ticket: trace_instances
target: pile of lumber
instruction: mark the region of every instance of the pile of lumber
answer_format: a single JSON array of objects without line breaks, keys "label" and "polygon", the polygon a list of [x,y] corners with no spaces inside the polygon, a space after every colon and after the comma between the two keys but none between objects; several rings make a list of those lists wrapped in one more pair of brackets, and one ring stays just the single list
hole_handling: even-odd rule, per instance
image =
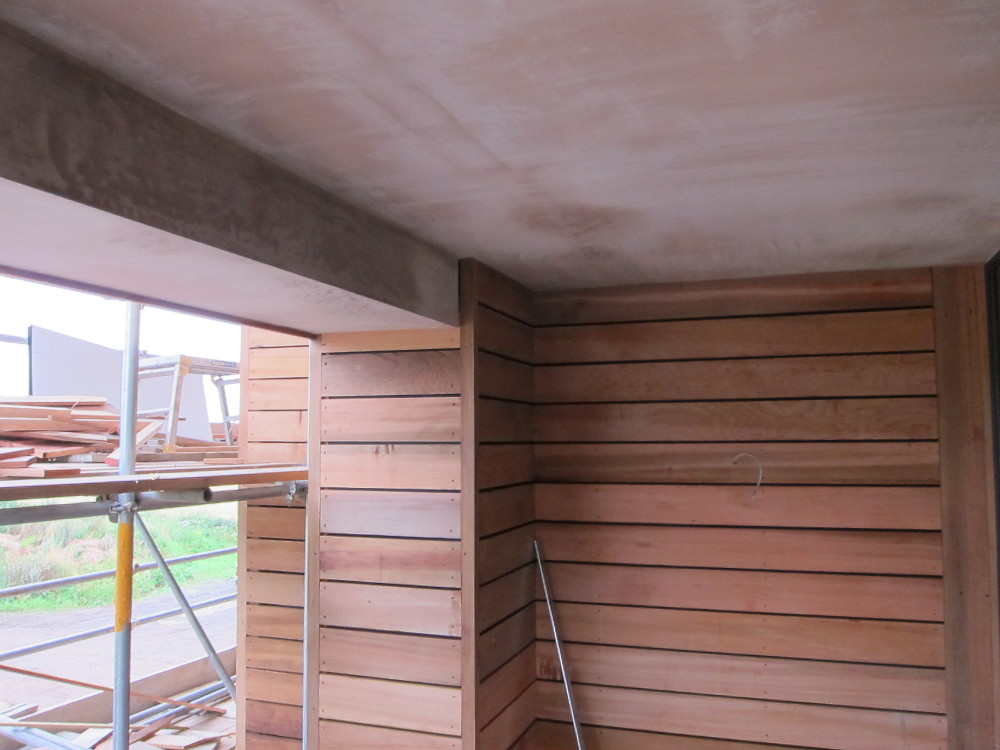
[{"label": "pile of lumber", "polygon": [[[25,396],[21,397],[0,397],[0,478],[54,478],[93,473],[92,464],[97,463],[117,468],[120,450],[119,437],[120,414],[104,397],[80,396]],[[231,463],[237,460],[237,448],[213,442],[182,438],[164,451],[164,445],[152,443],[163,433],[164,423],[162,419],[140,419],[137,423],[135,442],[138,460],[203,461],[207,463]],[[86,458],[90,465],[81,463]]]}]

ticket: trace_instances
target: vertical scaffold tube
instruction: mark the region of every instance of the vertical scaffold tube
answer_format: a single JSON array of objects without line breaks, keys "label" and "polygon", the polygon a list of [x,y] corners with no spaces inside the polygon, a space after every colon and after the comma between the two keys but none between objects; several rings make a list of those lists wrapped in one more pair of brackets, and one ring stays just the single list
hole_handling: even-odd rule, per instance
[{"label": "vertical scaffold tube", "polygon": [[[113,750],[127,750],[129,743],[129,727],[131,675],[131,634],[134,558],[134,524],[135,494],[118,495],[117,536],[117,558],[115,588],[115,636],[113,712]],[[122,390],[119,438],[120,455],[119,474],[132,474],[135,469],[135,445],[137,402],[140,304],[136,302],[127,302],[126,338],[122,364]]]}]

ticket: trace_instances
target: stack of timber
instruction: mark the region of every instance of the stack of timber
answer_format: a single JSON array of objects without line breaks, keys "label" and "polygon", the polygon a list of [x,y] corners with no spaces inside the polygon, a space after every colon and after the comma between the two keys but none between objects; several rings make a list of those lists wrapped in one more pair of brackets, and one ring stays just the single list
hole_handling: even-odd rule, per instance
[{"label": "stack of timber", "polygon": [[[117,409],[100,396],[19,396],[0,398],[0,478],[57,478],[88,474],[111,473],[118,465],[120,416]],[[159,437],[163,432],[163,421],[156,419],[138,420],[135,444],[139,462],[157,461],[157,471],[166,468],[163,461],[187,464],[194,462],[234,464],[238,456],[236,447],[209,441],[180,438],[171,452],[164,452]]]}]

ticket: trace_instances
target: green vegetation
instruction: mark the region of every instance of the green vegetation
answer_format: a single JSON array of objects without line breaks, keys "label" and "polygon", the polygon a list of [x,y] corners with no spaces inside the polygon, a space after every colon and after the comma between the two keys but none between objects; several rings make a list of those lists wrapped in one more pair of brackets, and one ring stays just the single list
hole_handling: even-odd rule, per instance
[{"label": "green vegetation", "polygon": [[[0,588],[115,568],[116,526],[104,517],[0,527]],[[231,503],[226,505],[145,512],[142,517],[165,558],[169,558],[237,545],[237,507]],[[38,593],[0,599],[0,611],[39,611],[112,604],[115,581],[110,578]],[[181,585],[234,578],[236,570],[236,555],[227,555],[170,566]],[[135,573],[134,590],[137,599],[160,593],[167,589],[162,574],[156,569]],[[144,544],[136,533],[135,552],[137,564],[153,560]]]}]

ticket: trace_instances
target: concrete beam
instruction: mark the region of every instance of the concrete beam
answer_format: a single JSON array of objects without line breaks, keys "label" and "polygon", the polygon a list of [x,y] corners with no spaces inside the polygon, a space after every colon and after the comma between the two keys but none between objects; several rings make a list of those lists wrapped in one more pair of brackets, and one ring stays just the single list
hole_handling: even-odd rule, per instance
[{"label": "concrete beam", "polygon": [[[251,152],[8,25],[0,24],[0,178],[134,222],[224,253],[215,260],[251,261],[266,283],[268,266],[278,278],[292,278],[334,297],[340,290],[369,302],[372,321],[352,319],[351,329],[378,328],[380,312],[412,313],[414,327],[431,321],[457,323],[457,263],[449,255],[425,242],[335,198]],[[74,279],[95,286],[128,288],[130,275],[156,279],[158,270],[176,271],[177,259],[169,252],[139,252],[120,244],[87,248],[101,257],[102,279],[77,278],[87,270],[84,257],[77,260]],[[0,249],[0,265],[67,279],[63,257],[42,247],[11,247],[6,242]],[[317,333],[320,326],[336,325],[330,319],[304,325],[288,320],[273,320],[269,314],[248,316],[258,321]],[[58,232],[60,211],[54,203],[51,213],[21,218],[49,226],[48,235]],[[195,307],[232,316],[247,317],[207,300]],[[176,303],[170,288],[147,290],[142,295]],[[73,244],[72,222],[68,222],[65,241]],[[201,253],[186,254],[184,261],[196,263]],[[113,279],[105,275],[109,265],[118,271]],[[359,306],[353,303],[344,307],[355,315]],[[188,276],[205,276],[188,267]],[[224,285],[225,276],[213,280]]]}]

